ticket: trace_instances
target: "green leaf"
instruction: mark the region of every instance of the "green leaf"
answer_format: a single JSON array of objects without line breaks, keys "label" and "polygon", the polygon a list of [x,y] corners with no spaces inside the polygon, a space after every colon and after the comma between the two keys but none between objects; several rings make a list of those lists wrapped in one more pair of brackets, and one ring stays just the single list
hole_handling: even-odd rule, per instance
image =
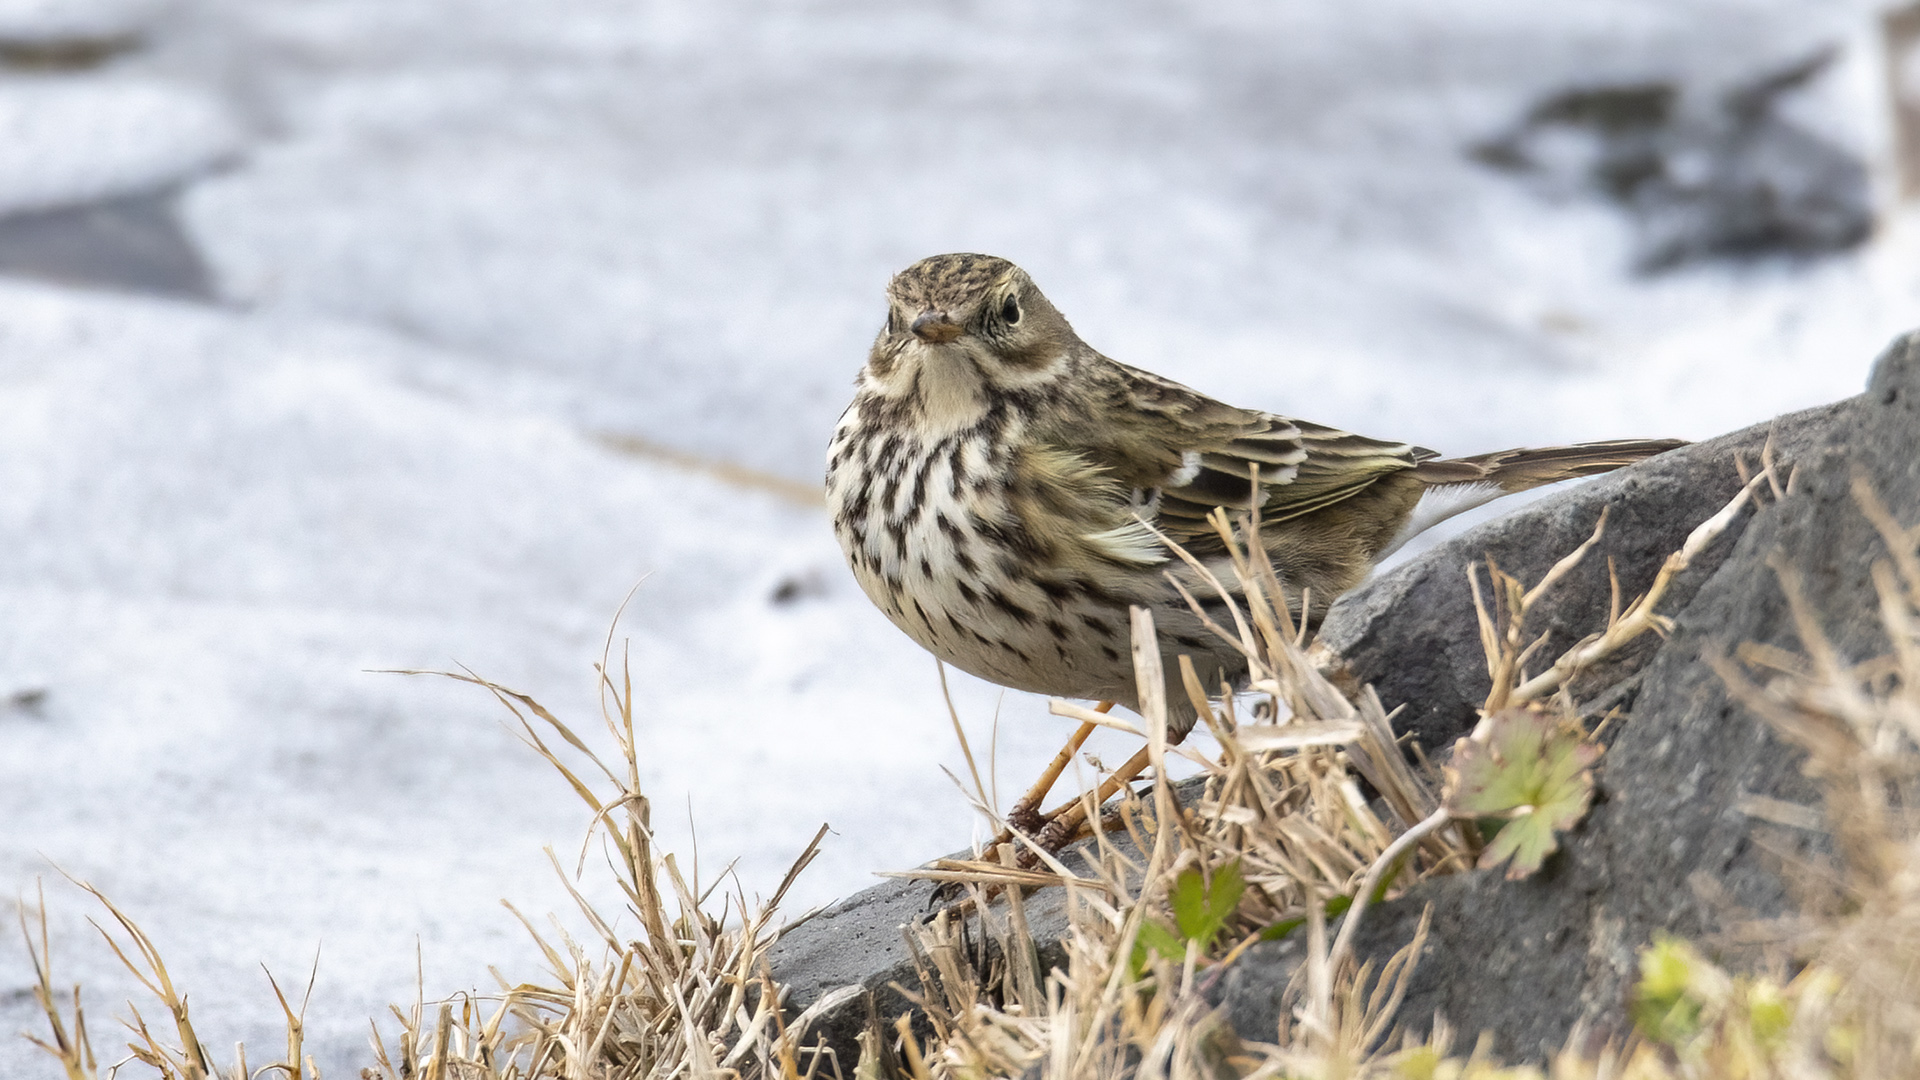
[{"label": "green leaf", "polygon": [[1660,934],[1654,943],[1642,951],[1639,964],[1641,976],[1634,992],[1631,1013],[1636,1026],[1645,1037],[1669,1046],[1679,1046],[1699,1031],[1703,1004],[1690,993],[1695,967],[1701,960],[1697,953],[1683,941]]},{"label": "green leaf", "polygon": [[1198,868],[1189,868],[1178,874],[1169,899],[1175,916],[1175,924],[1182,938],[1190,940],[1199,937],[1204,927],[1207,910],[1204,881]]},{"label": "green leaf", "polygon": [[1240,862],[1237,858],[1215,870],[1207,899],[1209,912],[1216,923],[1216,933],[1230,923],[1246,890],[1246,885]]},{"label": "green leaf", "polygon": [[1239,859],[1215,869],[1210,888],[1197,868],[1189,868],[1177,876],[1171,899],[1177,927],[1183,940],[1200,942],[1202,954],[1208,950],[1221,930],[1227,926],[1237,909],[1246,887]]},{"label": "green leaf", "polygon": [[1306,924],[1306,919],[1302,917],[1296,917],[1277,921],[1262,929],[1259,936],[1260,941],[1273,941],[1282,939]]},{"label": "green leaf", "polygon": [[1433,1080],[1439,1075],[1443,1062],[1440,1051],[1431,1044],[1409,1048],[1394,1056],[1391,1060],[1396,1080]]},{"label": "green leaf", "polygon": [[1147,921],[1142,924],[1137,941],[1168,958],[1176,960],[1183,960],[1186,953],[1186,941],[1172,930],[1157,921]]},{"label": "green leaf", "polygon": [[1784,1046],[1792,1025],[1793,1017],[1792,1005],[1780,987],[1765,981],[1757,981],[1749,988],[1747,999],[1749,1023],[1755,1039],[1764,1047],[1774,1051]]},{"label": "green leaf", "polygon": [[1146,973],[1150,953],[1156,953],[1176,963],[1184,963],[1186,952],[1186,941],[1171,929],[1156,921],[1149,920],[1142,923],[1136,936],[1134,948],[1129,963],[1129,973],[1136,981]]},{"label": "green leaf", "polygon": [[1594,787],[1591,769],[1601,749],[1544,712],[1517,707],[1495,714],[1485,741],[1463,739],[1457,744],[1452,765],[1448,809],[1460,816],[1498,819],[1505,823],[1484,850],[1478,866],[1489,869],[1511,859],[1507,877],[1511,880],[1531,875],[1558,846],[1555,833],[1570,828],[1586,814]]}]

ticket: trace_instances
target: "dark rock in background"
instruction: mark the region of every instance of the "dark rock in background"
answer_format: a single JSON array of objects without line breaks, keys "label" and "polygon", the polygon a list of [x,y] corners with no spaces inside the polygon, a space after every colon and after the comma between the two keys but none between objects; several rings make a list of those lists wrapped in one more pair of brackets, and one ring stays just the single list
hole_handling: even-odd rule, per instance
[{"label": "dark rock in background", "polygon": [[[1851,499],[1853,470],[1863,468],[1900,521],[1920,522],[1920,331],[1898,340],[1878,361],[1867,394],[1663,455],[1491,522],[1380,578],[1334,605],[1319,640],[1343,656],[1353,676],[1376,685],[1386,706],[1407,705],[1395,724],[1439,750],[1470,728],[1488,685],[1464,568],[1488,555],[1529,585],[1588,536],[1603,506],[1611,511],[1605,541],[1537,610],[1536,630],[1550,630],[1548,657],[1604,624],[1610,596],[1605,562],[1612,557],[1626,598],[1646,589],[1667,555],[1739,490],[1736,455],[1756,467],[1770,434],[1782,473],[1794,469],[1794,494],[1747,513],[1675,582],[1660,610],[1677,617],[1675,631],[1581,681],[1582,696],[1628,711],[1608,725],[1595,807],[1538,875],[1512,883],[1493,870],[1434,879],[1371,911],[1355,939],[1359,960],[1381,962],[1410,941],[1424,909],[1434,912],[1430,936],[1397,1019],[1410,1030],[1423,1031],[1438,1014],[1463,1033],[1495,1032],[1496,1052],[1512,1060],[1537,1059],[1560,1047],[1577,1023],[1599,1036],[1624,1034],[1639,950],[1660,930],[1700,940],[1740,919],[1786,911],[1791,900],[1771,856],[1754,843],[1757,825],[1738,808],[1750,793],[1811,806],[1819,793],[1799,771],[1799,756],[1732,700],[1702,657],[1752,640],[1798,651],[1799,644],[1769,561],[1778,552],[1805,574],[1807,594],[1843,656],[1862,660],[1885,649],[1868,569],[1885,547]],[[790,986],[792,1013],[843,987],[860,986],[886,1021],[909,1006],[892,984],[918,985],[900,928],[929,912],[929,884],[890,881],[842,903],[784,938],[771,957],[775,975]],[[1249,949],[1210,991],[1243,1038],[1272,1040],[1282,996],[1302,956],[1298,941],[1284,940]],[[816,1031],[848,1062],[869,1011],[864,994],[831,1011]],[[1043,961],[1058,960],[1064,897],[1046,889],[1026,902]],[[1773,848],[1807,850],[1819,836],[1779,833]],[[1751,965],[1756,957],[1729,954],[1728,963]]]},{"label": "dark rock in background", "polygon": [[0,217],[0,273],[87,287],[97,287],[200,300],[213,300],[214,294],[206,263],[178,224],[173,210],[177,191],[170,189],[108,199],[82,205]]},{"label": "dark rock in background", "polygon": [[[1553,181],[1557,172],[1623,206],[1635,222],[1638,270],[1656,272],[1707,259],[1783,255],[1803,257],[1850,249],[1870,236],[1874,222],[1872,194],[1866,166],[1848,150],[1785,115],[1782,102],[1821,74],[1838,53],[1827,50],[1732,89],[1710,103],[1694,105],[1678,85],[1666,82],[1574,89],[1552,96],[1534,107],[1513,129],[1472,149],[1475,157],[1492,166]],[[1568,139],[1585,144],[1574,161],[1565,161]]]},{"label": "dark rock in background", "polygon": [[143,44],[142,35],[132,30],[45,38],[0,37],[0,68],[26,72],[65,72],[91,70],[137,49]]},{"label": "dark rock in background", "polygon": [[[0,274],[35,278],[65,284],[201,300],[214,299],[209,269],[174,215],[179,185],[73,205],[0,215]],[[134,26],[105,26],[48,37],[0,36],[0,73],[61,74],[97,69],[144,46],[144,33]]]},{"label": "dark rock in background", "polygon": [[1892,129],[1899,194],[1904,199],[1920,198],[1920,3],[1910,3],[1882,12],[1883,63],[1890,77]]}]

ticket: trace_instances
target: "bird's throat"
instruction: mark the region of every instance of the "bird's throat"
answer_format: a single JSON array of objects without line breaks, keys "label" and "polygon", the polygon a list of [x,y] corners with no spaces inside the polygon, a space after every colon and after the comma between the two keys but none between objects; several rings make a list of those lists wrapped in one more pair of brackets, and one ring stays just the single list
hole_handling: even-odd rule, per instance
[{"label": "bird's throat", "polygon": [[987,412],[990,391],[976,361],[960,347],[935,345],[918,348],[909,391],[925,433],[939,437],[971,427]]}]

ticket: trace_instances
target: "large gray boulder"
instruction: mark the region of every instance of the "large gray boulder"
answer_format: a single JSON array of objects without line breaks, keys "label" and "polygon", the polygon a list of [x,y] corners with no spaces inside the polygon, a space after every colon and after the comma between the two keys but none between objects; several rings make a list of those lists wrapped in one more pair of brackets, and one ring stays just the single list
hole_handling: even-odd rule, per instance
[{"label": "large gray boulder", "polygon": [[[1855,506],[1850,487],[1855,469],[1863,470],[1899,521],[1920,522],[1920,331],[1897,340],[1876,364],[1866,395],[1782,420],[1779,442],[1797,469],[1793,496],[1757,511],[1720,556],[1696,567],[1684,595],[1675,595],[1676,631],[1632,672],[1631,716],[1610,726],[1595,808],[1539,875],[1516,883],[1483,871],[1434,880],[1369,913],[1359,935],[1359,955],[1384,958],[1410,939],[1423,907],[1433,905],[1434,927],[1399,1017],[1412,1030],[1423,1030],[1437,1013],[1462,1032],[1493,1031],[1496,1051],[1511,1059],[1537,1059],[1560,1047],[1577,1023],[1597,1035],[1624,1034],[1638,951],[1660,930],[1699,940],[1743,918],[1781,913],[1792,903],[1774,857],[1753,842],[1757,830],[1781,831],[1746,817],[1737,806],[1749,793],[1815,805],[1818,791],[1800,772],[1801,755],[1735,701],[1701,657],[1752,640],[1799,652],[1800,644],[1769,558],[1778,556],[1804,574],[1806,594],[1841,656],[1861,661],[1886,651],[1869,566],[1887,555],[1881,538]],[[1459,731],[1461,705],[1486,688],[1452,646],[1421,665],[1417,627],[1466,636],[1448,617],[1471,617],[1443,582],[1446,562],[1486,550],[1504,565],[1532,571],[1578,541],[1597,506],[1579,504],[1599,497],[1654,538],[1629,537],[1634,552],[1669,550],[1694,522],[1717,510],[1732,487],[1706,470],[1691,499],[1672,482],[1680,470],[1755,442],[1752,430],[1669,456],[1467,536],[1375,589],[1399,596],[1400,609],[1380,595],[1355,597],[1349,615],[1359,664],[1376,657],[1378,681],[1418,697],[1408,721],[1425,735]],[[1218,996],[1243,1036],[1272,1038],[1281,989],[1298,961],[1284,943],[1252,951],[1220,982]],[[1604,585],[1598,595],[1568,593],[1566,633],[1582,631],[1605,609]],[[1389,639],[1398,641],[1414,674],[1389,672]],[[1812,845],[1818,836],[1778,834],[1773,846]],[[1648,499],[1674,517],[1646,511]],[[1634,569],[1650,578],[1654,561]]]},{"label": "large gray boulder", "polygon": [[[1693,528],[1732,498],[1742,485],[1737,458],[1756,471],[1770,437],[1776,459],[1795,462],[1851,423],[1862,398],[1807,410],[1683,448],[1591,481],[1472,530],[1352,592],[1333,604],[1318,634],[1317,645],[1340,658],[1352,680],[1372,684],[1388,709],[1401,706],[1395,729],[1412,735],[1429,751],[1440,751],[1471,730],[1491,685],[1478,635],[1469,568],[1490,559],[1529,586],[1591,535],[1603,508],[1609,519],[1600,545],[1529,615],[1529,630],[1549,634],[1542,655],[1554,657],[1605,623],[1610,602],[1609,561],[1619,578],[1623,600],[1645,593],[1668,555],[1679,548]],[[1599,708],[1628,702],[1637,674],[1658,643],[1651,639],[1575,684],[1576,697]],[[1743,517],[1671,585],[1661,611],[1679,612],[1725,561],[1750,519]]]}]

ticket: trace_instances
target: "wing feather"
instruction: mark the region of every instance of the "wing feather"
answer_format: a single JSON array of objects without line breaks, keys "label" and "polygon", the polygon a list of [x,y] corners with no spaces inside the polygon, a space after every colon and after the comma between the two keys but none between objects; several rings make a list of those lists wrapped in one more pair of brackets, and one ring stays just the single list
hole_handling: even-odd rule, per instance
[{"label": "wing feather", "polygon": [[1360,494],[1385,475],[1410,469],[1433,453],[1404,443],[1387,442],[1271,414],[1259,414],[1264,430],[1244,434],[1200,448],[1202,468],[1189,484],[1164,490],[1160,514],[1186,521],[1203,520],[1215,507],[1248,508],[1253,497],[1252,468],[1258,465],[1263,519],[1277,522],[1311,513]]},{"label": "wing feather", "polygon": [[1384,441],[1284,416],[1230,406],[1159,376],[1100,358],[1099,376],[1106,384],[1101,437],[1086,449],[1091,459],[1117,479],[1152,497],[1136,500],[1149,507],[1153,526],[1178,543],[1207,547],[1218,542],[1207,517],[1215,508],[1249,509],[1254,496],[1253,470],[1257,467],[1262,519],[1275,523],[1326,508],[1363,493],[1383,476],[1415,468],[1436,453],[1404,443]]}]

